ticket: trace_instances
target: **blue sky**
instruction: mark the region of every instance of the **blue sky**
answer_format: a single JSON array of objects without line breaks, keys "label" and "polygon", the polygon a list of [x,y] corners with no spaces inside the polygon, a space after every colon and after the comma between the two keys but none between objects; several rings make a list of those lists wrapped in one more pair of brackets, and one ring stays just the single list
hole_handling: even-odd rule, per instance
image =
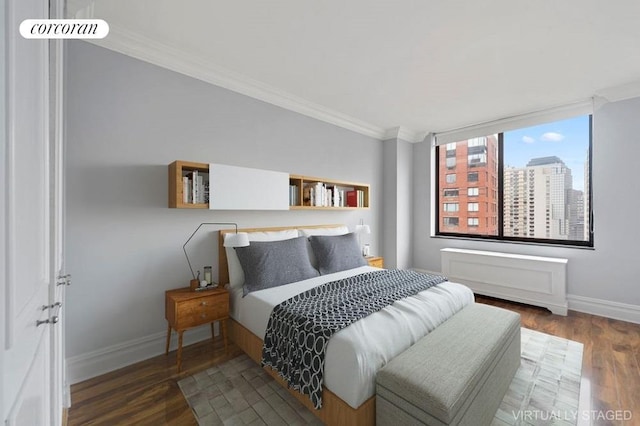
[{"label": "blue sky", "polygon": [[587,160],[589,143],[589,116],[581,116],[573,118],[516,130],[504,133],[504,161],[505,167],[524,167],[533,158],[549,156],[557,156],[571,169],[574,189],[584,190],[584,165]]}]

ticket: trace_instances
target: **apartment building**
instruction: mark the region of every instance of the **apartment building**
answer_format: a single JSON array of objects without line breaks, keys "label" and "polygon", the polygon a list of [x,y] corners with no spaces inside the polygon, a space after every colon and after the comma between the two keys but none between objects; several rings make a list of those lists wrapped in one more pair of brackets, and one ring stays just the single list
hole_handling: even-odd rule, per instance
[{"label": "apartment building", "polygon": [[487,235],[497,235],[498,230],[497,185],[498,180],[497,153],[497,134],[447,144],[445,149],[439,150],[439,162],[446,167],[439,167],[439,188],[441,192],[439,196],[439,216],[440,230],[444,232],[450,232]]}]

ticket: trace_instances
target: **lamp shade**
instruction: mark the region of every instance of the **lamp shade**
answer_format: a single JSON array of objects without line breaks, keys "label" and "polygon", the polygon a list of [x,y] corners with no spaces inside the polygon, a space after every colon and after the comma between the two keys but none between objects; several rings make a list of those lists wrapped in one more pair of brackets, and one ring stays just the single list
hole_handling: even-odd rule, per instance
[{"label": "lamp shade", "polygon": [[369,225],[363,224],[358,224],[360,225],[356,225],[355,232],[359,234],[370,234],[371,232]]},{"label": "lamp shade", "polygon": [[248,234],[245,232],[239,232],[237,233],[229,233],[225,235],[224,243],[224,247],[245,247],[250,245]]}]

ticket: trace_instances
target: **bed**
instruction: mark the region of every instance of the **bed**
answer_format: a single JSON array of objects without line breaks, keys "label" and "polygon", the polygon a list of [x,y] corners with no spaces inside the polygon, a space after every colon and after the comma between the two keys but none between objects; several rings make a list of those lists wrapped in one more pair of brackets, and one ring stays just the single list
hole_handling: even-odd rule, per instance
[{"label": "bed", "polygon": [[[326,424],[375,424],[375,373],[389,361],[474,300],[472,291],[460,284],[445,282],[401,300],[352,324],[333,335],[329,341],[325,355],[324,384],[322,395],[322,408],[315,410],[308,396],[289,389],[292,394]],[[263,340],[271,312],[276,305],[298,294],[321,284],[376,270],[368,266],[362,266],[309,278],[245,294],[237,276],[239,264],[234,252],[228,253],[223,246],[225,234],[235,231],[220,231],[219,244],[219,283],[230,283],[231,319],[229,326],[229,337],[257,363],[261,363]],[[347,230],[343,225],[321,225],[289,227],[243,229],[253,241],[267,241],[271,238],[282,238],[304,235],[339,235]],[[270,368],[264,368],[286,388],[286,383]]]}]

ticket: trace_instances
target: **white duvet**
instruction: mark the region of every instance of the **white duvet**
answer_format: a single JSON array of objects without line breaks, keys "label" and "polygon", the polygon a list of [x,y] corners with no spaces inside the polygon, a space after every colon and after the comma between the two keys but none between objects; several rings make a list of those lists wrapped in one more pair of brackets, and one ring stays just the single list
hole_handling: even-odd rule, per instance
[{"label": "white duvet", "polygon": [[[468,304],[473,303],[474,297],[470,289],[460,284],[445,282],[411,297],[397,301],[391,305],[354,323],[333,335],[329,342],[325,357],[324,385],[345,402],[354,408],[358,407],[375,393],[375,379],[377,371],[392,359]],[[323,283],[374,270],[377,268],[364,266],[358,268],[318,277],[261,291],[253,292],[242,298],[242,289],[231,289],[231,317],[237,321],[257,336],[263,339],[271,312],[275,306],[293,296]]]}]

